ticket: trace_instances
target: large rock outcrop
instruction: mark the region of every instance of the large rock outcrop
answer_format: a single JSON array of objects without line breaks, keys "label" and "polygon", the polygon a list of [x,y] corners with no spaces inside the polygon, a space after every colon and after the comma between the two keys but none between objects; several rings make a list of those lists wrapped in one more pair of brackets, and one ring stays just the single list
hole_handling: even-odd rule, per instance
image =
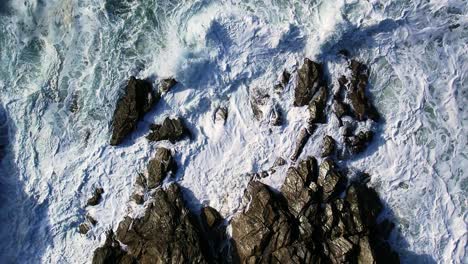
[{"label": "large rock outcrop", "polygon": [[127,253],[134,258],[139,263],[207,263],[213,258],[209,255],[208,244],[202,233],[202,228],[196,216],[191,213],[187,208],[182,197],[180,187],[176,184],[170,184],[167,189],[157,189],[153,199],[146,210],[145,214],[142,218],[134,219],[127,217],[119,224],[116,234],[118,240],[127,246]]},{"label": "large rock outcrop", "polygon": [[[377,218],[382,209],[382,205],[375,191],[360,183],[352,183],[343,194],[345,199],[328,194],[343,192],[343,185],[339,185],[334,177],[325,177],[321,175],[339,175],[338,171],[326,161],[318,169],[315,158],[310,158],[299,163],[298,167],[290,167],[286,179],[280,193],[276,193],[267,186],[259,182],[250,182],[244,198],[250,200],[249,206],[232,220],[232,238],[234,242],[239,263],[399,263],[398,255],[391,250],[388,244],[382,237]],[[322,172],[322,167],[326,167],[326,171]]]},{"label": "large rock outcrop", "polygon": [[136,128],[138,122],[151,108],[159,98],[158,94],[154,93],[152,86],[148,81],[137,79],[132,76],[128,82],[125,91],[125,95],[119,99],[113,116],[112,127],[112,136],[110,142],[111,145],[119,145],[125,138],[128,135]]},{"label": "large rock outcrop", "polygon": [[179,140],[188,135],[188,131],[180,118],[173,119],[168,117],[160,124],[154,124],[150,127],[151,131],[147,138],[148,140],[153,141],[169,140],[170,142],[174,143]]}]

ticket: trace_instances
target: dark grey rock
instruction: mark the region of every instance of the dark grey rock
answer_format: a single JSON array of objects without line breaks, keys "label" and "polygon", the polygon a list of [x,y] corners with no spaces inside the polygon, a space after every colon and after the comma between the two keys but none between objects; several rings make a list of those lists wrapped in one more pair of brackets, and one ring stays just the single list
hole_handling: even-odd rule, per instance
[{"label": "dark grey rock", "polygon": [[168,140],[173,143],[180,140],[184,137],[188,135],[188,132],[181,119],[177,118],[178,119],[172,119],[168,117],[160,124],[154,124],[150,127],[151,131],[147,138],[147,139],[151,141],[155,141]]},{"label": "dark grey rock", "polygon": [[206,240],[202,235],[202,229],[196,217],[188,210],[182,197],[180,187],[175,183],[168,186],[167,190],[161,189],[157,189],[153,199],[142,218],[134,219],[127,217],[119,224],[116,234],[119,241],[126,245],[129,255],[133,256],[139,263],[208,263],[211,258],[208,251],[208,245]]},{"label": "dark grey rock", "polygon": [[90,228],[90,226],[86,223],[81,223],[78,228],[79,229],[79,233],[83,234],[87,234],[89,232]]},{"label": "dark grey rock", "polygon": [[103,188],[96,188],[93,193],[92,197],[88,199],[87,204],[89,206],[94,206],[100,203],[102,196],[102,195],[104,192]]},{"label": "dark grey rock", "polygon": [[128,135],[136,128],[138,122],[151,108],[159,99],[159,95],[154,93],[151,83],[144,80],[137,79],[132,76],[129,81],[126,87],[125,94],[122,98],[119,99],[113,117],[112,125],[113,125],[112,135],[110,143],[112,145],[119,145],[124,139]]},{"label": "dark grey rock", "polygon": [[327,90],[325,87],[321,87],[314,96],[310,102],[308,107],[310,115],[309,123],[321,123],[325,122],[325,113],[324,111],[326,106],[327,96]]},{"label": "dark grey rock", "polygon": [[163,181],[167,175],[169,171],[175,172],[176,168],[176,165],[171,153],[171,151],[165,148],[158,148],[156,151],[155,157],[149,161],[148,169],[147,187],[151,189],[161,185]]},{"label": "dark grey rock", "polygon": [[308,128],[302,128],[299,134],[298,139],[296,143],[296,147],[291,157],[291,160],[296,161],[299,157],[302,152],[302,151],[308,140],[314,131],[315,129],[315,125],[314,127],[313,125]]},{"label": "dark grey rock", "polygon": [[101,247],[97,248],[94,253],[93,256],[92,264],[117,264],[115,263],[124,264],[132,264],[136,263],[132,256],[128,255],[120,246],[119,242],[115,238],[115,236],[112,230],[108,230],[105,244]]},{"label": "dark grey rock", "polygon": [[301,106],[308,105],[314,95],[321,87],[325,86],[322,65],[312,61],[306,58],[302,66],[298,71],[298,75],[294,98],[294,106]]}]

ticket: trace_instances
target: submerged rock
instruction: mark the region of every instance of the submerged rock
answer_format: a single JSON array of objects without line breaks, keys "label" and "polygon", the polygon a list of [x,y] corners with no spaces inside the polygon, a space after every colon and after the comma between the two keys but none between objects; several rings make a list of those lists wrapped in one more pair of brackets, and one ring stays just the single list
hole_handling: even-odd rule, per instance
[{"label": "submerged rock", "polygon": [[228,115],[228,109],[225,107],[220,107],[216,109],[214,115],[214,121],[215,123],[219,123],[224,125],[227,119]]},{"label": "submerged rock", "polygon": [[103,188],[96,188],[93,193],[92,197],[88,199],[87,204],[89,206],[93,206],[97,205],[101,201],[102,195],[104,192]]},{"label": "submerged rock", "polygon": [[309,104],[314,95],[321,87],[325,86],[322,65],[312,61],[306,58],[302,67],[298,70],[298,74],[297,81],[294,98],[294,106],[303,106]]},{"label": "submerged rock", "polygon": [[147,138],[148,140],[153,141],[169,140],[170,142],[174,143],[179,140],[186,136],[188,132],[181,119],[178,118],[174,119],[167,117],[162,124],[154,124],[150,127],[151,131]]},{"label": "submerged rock", "polygon": [[154,104],[159,99],[159,95],[154,93],[151,83],[144,80],[137,79],[132,76],[128,82],[125,90],[125,94],[118,102],[113,117],[112,126],[113,124],[112,136],[110,142],[111,145],[119,145],[124,139],[128,135],[136,128],[138,122],[151,108]]},{"label": "submerged rock", "polygon": [[147,187],[151,189],[161,185],[164,179],[169,171],[174,171],[175,173],[176,168],[176,164],[172,157],[171,151],[165,148],[158,148],[156,151],[155,157],[149,161],[148,168],[148,172]]}]

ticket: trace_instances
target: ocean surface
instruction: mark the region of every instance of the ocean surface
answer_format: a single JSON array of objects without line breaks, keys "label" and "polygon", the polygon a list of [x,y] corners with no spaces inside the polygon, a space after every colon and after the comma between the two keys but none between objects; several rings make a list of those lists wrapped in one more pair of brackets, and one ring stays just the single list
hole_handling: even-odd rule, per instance
[{"label": "ocean surface", "polygon": [[[377,141],[364,153],[344,163],[353,171],[365,171],[372,175],[371,185],[377,189],[386,207],[386,212],[398,225],[390,241],[405,263],[467,263],[468,149],[468,4],[466,0],[323,1],[249,0],[214,1],[206,0],[0,0],[0,263],[90,263],[94,249],[103,243],[106,229],[115,228],[124,215],[138,216],[144,209],[129,201],[137,174],[145,171],[148,160],[154,155],[156,147],[162,145],[175,149],[179,169],[175,177],[187,190],[185,194],[195,209],[200,203],[212,205],[228,218],[235,213],[250,173],[269,169],[277,157],[290,155],[308,113],[305,108],[291,107],[295,77],[282,97],[272,97],[265,107],[278,103],[286,112],[287,125],[273,128],[251,116],[250,101],[255,90],[270,92],[284,69],[294,72],[305,57],[324,63],[331,87],[337,87],[337,77],[347,70],[343,57],[336,55],[340,49],[347,49],[354,57],[370,65],[372,98],[385,121],[377,126]],[[165,96],[138,126],[138,130],[119,147],[109,146],[112,113],[130,75],[151,79],[156,87],[159,79],[174,76],[181,84]],[[145,138],[151,123],[161,121],[167,116],[185,118],[193,135],[191,139],[173,145],[169,143],[150,143]],[[338,134],[338,126],[331,121],[329,126],[316,131],[302,155],[318,155],[323,134]],[[103,201],[96,207],[85,207],[86,201],[96,186],[104,187]],[[78,234],[77,229],[87,213],[99,222],[87,235]],[[213,113],[219,107],[227,107],[230,114],[225,125],[213,122]],[[281,171],[264,180],[275,188],[280,186],[284,176]]]}]

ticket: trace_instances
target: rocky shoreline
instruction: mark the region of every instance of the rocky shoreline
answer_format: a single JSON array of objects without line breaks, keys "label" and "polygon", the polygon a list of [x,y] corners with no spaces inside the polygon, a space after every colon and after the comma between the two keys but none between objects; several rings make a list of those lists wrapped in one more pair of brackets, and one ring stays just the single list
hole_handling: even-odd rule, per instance
[{"label": "rocky shoreline", "polygon": [[[350,180],[345,169],[338,166],[337,161],[349,158],[365,150],[373,138],[373,131],[360,129],[356,123],[370,120],[374,122],[379,121],[379,114],[366,94],[369,78],[367,66],[355,60],[349,60],[350,77],[339,77],[340,88],[334,92],[329,88],[322,64],[306,59],[297,71],[293,106],[307,108],[310,114],[307,127],[302,128],[291,158],[281,190],[275,190],[260,181],[262,173],[253,174],[243,198],[245,204],[231,219],[225,219],[212,207],[204,207],[198,212],[191,211],[183,197],[183,188],[176,182],[171,182],[163,187],[161,183],[170,181],[171,174],[177,170],[171,149],[158,148],[155,157],[149,162],[147,174],[138,176],[132,200],[145,206],[145,212],[142,217],[134,219],[128,216],[121,221],[116,231],[109,230],[105,244],[95,250],[92,263],[332,263],[399,263],[399,255],[391,249],[387,240],[394,225],[389,220],[378,218],[384,208],[378,195],[367,183],[369,176],[365,173]],[[118,101],[114,115],[111,145],[119,145],[135,128],[137,123],[159,99],[160,93],[154,92],[150,83],[131,77],[126,88],[125,95]],[[328,135],[324,135],[320,164],[315,157],[307,157],[298,161],[307,142],[318,126],[327,122],[329,115],[335,115],[339,120],[342,132],[340,141]],[[174,143],[189,134],[182,120],[166,118],[161,124],[153,125],[147,139],[151,141],[168,140]],[[252,111],[256,118],[267,115],[273,117],[272,125],[281,125],[281,109],[272,107],[272,113],[263,113],[260,107],[262,96],[258,95],[252,101]],[[174,79],[161,80],[160,92],[167,93],[177,83]],[[290,80],[292,74],[284,71],[275,90],[281,90]],[[220,108],[214,116],[223,122],[228,118],[228,109]],[[98,203],[100,197],[95,197],[90,205]],[[288,166],[283,159],[277,166]]]}]

